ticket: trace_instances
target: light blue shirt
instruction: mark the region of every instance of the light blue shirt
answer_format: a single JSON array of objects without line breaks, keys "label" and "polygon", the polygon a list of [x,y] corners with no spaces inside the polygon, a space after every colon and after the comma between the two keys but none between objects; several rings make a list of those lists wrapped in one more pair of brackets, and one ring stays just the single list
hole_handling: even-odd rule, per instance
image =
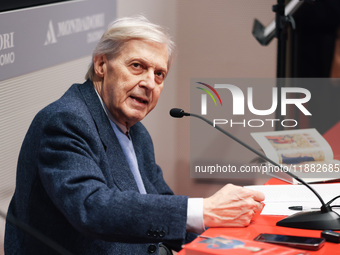
[{"label": "light blue shirt", "polygon": [[111,119],[110,123],[118,139],[124,153],[126,157],[128,164],[136,182],[140,193],[142,194],[146,194],[145,186],[144,186],[138,166],[137,157],[136,157],[133,145],[132,140],[129,134],[125,134]]}]

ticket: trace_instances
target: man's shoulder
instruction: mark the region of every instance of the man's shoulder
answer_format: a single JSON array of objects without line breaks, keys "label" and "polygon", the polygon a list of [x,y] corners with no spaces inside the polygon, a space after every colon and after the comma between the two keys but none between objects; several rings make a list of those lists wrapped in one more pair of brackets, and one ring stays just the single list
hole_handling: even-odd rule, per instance
[{"label": "man's shoulder", "polygon": [[90,86],[86,83],[82,84],[75,83],[58,99],[55,101],[51,103],[42,109],[41,112],[48,113],[54,113],[62,111],[83,111],[86,104],[83,96],[81,91],[83,90],[82,86]]}]

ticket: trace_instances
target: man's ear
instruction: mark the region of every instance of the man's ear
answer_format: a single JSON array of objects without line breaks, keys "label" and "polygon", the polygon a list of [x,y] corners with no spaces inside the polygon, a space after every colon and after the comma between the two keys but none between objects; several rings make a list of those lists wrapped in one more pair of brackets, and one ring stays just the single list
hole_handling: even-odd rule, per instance
[{"label": "man's ear", "polygon": [[107,59],[105,55],[94,56],[94,70],[97,76],[102,77],[100,78],[104,77],[105,70],[106,66]]}]

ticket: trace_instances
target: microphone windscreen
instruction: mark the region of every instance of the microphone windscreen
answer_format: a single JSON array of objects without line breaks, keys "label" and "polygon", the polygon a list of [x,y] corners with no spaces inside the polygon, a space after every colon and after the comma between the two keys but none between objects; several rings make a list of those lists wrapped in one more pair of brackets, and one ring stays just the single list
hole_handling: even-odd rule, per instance
[{"label": "microphone windscreen", "polygon": [[184,115],[184,110],[177,108],[172,108],[170,111],[170,115],[175,118],[182,118]]}]

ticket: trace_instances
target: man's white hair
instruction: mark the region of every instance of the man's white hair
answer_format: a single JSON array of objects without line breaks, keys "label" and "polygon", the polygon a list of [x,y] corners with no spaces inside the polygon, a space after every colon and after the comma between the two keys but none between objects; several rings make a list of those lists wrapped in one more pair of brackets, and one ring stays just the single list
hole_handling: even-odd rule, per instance
[{"label": "man's white hair", "polygon": [[142,16],[136,17],[127,17],[118,19],[109,25],[106,31],[101,38],[93,52],[92,61],[86,74],[85,79],[93,80],[95,75],[94,68],[94,56],[106,55],[110,59],[111,59],[118,55],[124,44],[126,42],[133,39],[140,39],[155,42],[162,43],[167,45],[169,58],[168,63],[168,67],[169,69],[171,64],[174,48],[175,46],[168,33],[160,26],[149,22],[146,18]]}]

